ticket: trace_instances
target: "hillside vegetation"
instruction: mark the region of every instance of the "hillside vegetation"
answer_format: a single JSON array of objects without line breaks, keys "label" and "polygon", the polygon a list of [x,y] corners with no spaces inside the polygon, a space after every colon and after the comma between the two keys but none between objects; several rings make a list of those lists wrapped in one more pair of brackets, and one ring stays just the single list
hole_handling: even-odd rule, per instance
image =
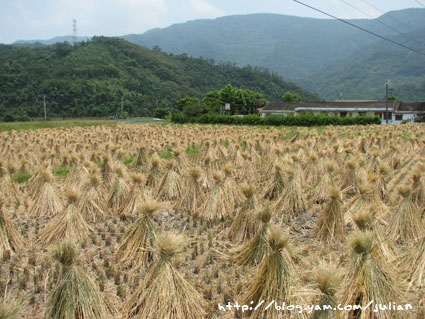
[{"label": "hillside vegetation", "polygon": [[[287,79],[293,80],[329,100],[336,99],[342,91],[346,98],[382,98],[384,93],[384,83],[390,79],[397,95],[406,100],[425,99],[424,87],[425,79],[423,69],[425,57],[401,48],[335,20],[306,18],[274,14],[253,14],[247,15],[222,17],[212,20],[197,20],[175,25],[162,29],[154,29],[140,35],[129,35],[122,37],[132,42],[149,47],[158,46],[164,51],[178,54],[183,52],[196,57],[201,56],[221,61],[234,61],[239,65],[263,66],[276,71]],[[425,9],[408,9],[388,13],[374,20],[368,19],[348,20],[352,23],[420,51],[425,52],[425,42],[422,36],[425,30]]]},{"label": "hillside vegetation", "polygon": [[0,45],[0,114],[19,120],[28,117],[41,117],[43,113],[43,101],[42,96],[46,94],[48,116],[78,117],[87,116],[110,116],[120,111],[122,99],[124,111],[133,116],[149,116],[155,107],[170,107],[179,99],[186,96],[200,96],[212,90],[220,89],[228,84],[262,93],[266,99],[274,100],[279,99],[287,91],[295,92],[307,100],[316,100],[317,96],[306,91],[292,83],[284,82],[280,76],[263,68],[237,67],[232,63],[224,63],[216,64],[212,61],[204,59],[152,51],[121,39],[100,37],[95,37],[92,41],[78,43],[74,47],[66,43],[59,43],[49,46],[30,45],[22,46]]}]

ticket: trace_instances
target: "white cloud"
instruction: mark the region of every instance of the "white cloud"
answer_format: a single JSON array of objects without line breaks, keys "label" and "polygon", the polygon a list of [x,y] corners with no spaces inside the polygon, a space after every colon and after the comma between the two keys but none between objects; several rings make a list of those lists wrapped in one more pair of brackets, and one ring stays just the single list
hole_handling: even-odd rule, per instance
[{"label": "white cloud", "polygon": [[200,0],[187,0],[188,2],[189,8],[195,12],[192,12],[196,15],[200,15],[205,18],[208,17],[212,17],[210,18],[221,16],[225,14],[226,13],[222,10],[204,1]]}]

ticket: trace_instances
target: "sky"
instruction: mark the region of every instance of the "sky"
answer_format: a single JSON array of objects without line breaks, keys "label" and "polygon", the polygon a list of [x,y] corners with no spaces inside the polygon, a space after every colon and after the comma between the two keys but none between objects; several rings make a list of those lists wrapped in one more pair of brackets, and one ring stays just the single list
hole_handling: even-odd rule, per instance
[{"label": "sky", "polygon": [[[323,18],[328,18],[291,0],[143,0],[0,0],[0,43],[12,43],[18,40],[46,40],[56,36],[73,35],[73,19],[77,19],[77,35],[82,36],[91,36],[95,35],[114,36],[142,33],[152,28],[163,27],[196,19],[210,19],[223,16],[254,13],[273,13],[306,17]],[[309,0],[299,0],[305,3],[341,18],[359,18],[378,17],[384,12],[414,7],[425,7],[425,0]],[[354,10],[353,5],[363,12]]]}]

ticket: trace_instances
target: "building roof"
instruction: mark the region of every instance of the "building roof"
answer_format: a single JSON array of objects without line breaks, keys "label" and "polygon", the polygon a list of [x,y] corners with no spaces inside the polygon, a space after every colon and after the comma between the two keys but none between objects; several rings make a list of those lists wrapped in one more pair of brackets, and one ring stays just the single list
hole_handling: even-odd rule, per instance
[{"label": "building roof", "polygon": [[425,113],[425,102],[402,102],[397,110],[397,111],[404,112],[414,112]]},{"label": "building roof", "polygon": [[[262,111],[308,111],[312,110],[335,111],[373,111],[377,110],[381,111],[386,109],[386,103],[378,101],[357,102],[349,101],[345,101],[343,102],[270,102],[264,107]],[[388,108],[393,110],[397,110],[400,106],[400,102],[395,101],[395,102],[390,101],[388,104]]]}]

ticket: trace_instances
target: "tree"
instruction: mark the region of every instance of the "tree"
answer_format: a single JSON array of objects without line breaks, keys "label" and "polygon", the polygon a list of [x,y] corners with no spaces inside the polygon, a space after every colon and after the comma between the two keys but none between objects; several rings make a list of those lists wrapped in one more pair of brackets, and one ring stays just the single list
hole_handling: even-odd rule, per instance
[{"label": "tree", "polygon": [[153,113],[153,116],[156,118],[165,119],[166,117],[170,113],[169,109],[163,108],[156,108]]},{"label": "tree", "polygon": [[302,99],[301,98],[298,94],[287,91],[282,97],[282,101],[285,102],[301,102]]}]

